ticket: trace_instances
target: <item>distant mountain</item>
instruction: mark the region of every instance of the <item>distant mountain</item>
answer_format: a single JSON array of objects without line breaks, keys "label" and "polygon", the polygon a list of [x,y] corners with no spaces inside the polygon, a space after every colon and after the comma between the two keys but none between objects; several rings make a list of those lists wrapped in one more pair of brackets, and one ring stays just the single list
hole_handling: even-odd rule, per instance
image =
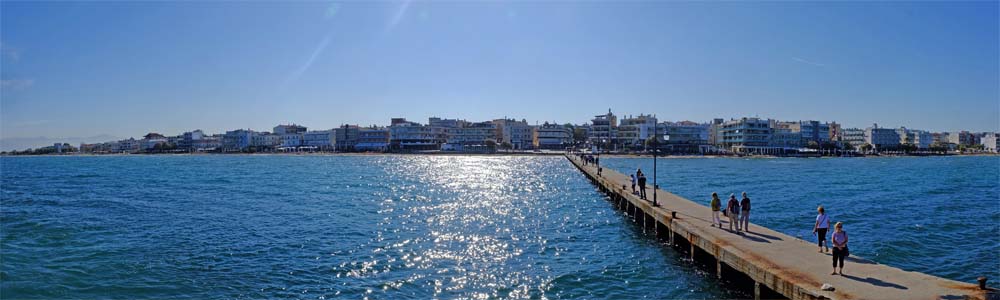
[{"label": "distant mountain", "polygon": [[38,148],[47,146],[51,146],[55,143],[68,143],[76,147],[78,147],[80,143],[91,143],[112,141],[121,139],[121,138],[114,136],[104,134],[88,137],[75,137],[51,138],[42,136],[36,137],[26,137],[4,138],[0,138],[0,151],[23,150],[30,148]]}]

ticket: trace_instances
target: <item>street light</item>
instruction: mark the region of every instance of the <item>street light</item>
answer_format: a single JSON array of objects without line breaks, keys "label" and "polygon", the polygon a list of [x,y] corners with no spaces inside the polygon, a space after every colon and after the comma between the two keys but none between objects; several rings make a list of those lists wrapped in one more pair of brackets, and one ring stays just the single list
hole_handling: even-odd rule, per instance
[{"label": "street light", "polygon": [[[653,206],[659,206],[657,199],[657,191],[658,187],[657,174],[658,174],[657,169],[657,153],[659,149],[658,145],[659,141],[658,130],[656,126],[654,126],[654,130],[653,141],[654,145],[653,154],[653,167],[654,175],[653,184],[654,188],[653,195]],[[664,140],[669,142],[669,135],[664,135]]]}]

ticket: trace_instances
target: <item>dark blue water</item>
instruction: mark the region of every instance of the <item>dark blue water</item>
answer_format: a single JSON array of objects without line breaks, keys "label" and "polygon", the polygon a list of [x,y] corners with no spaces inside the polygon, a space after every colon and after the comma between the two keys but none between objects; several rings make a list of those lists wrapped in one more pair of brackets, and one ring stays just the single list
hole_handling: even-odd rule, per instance
[{"label": "dark blue water", "polygon": [[[563,157],[403,156],[123,156],[115,157],[0,157],[0,298],[375,298],[728,298],[746,295],[725,287],[671,249],[663,246],[613,209]],[[827,205],[836,221],[844,221],[852,235],[852,252],[895,266],[969,282],[982,273],[997,279],[1000,262],[1000,161],[994,157],[957,157],[949,158],[839,159],[676,159],[660,161],[662,187],[699,201],[712,191],[726,193],[747,190],[754,199],[754,221],[793,235],[807,237],[816,204]],[[622,169],[651,168],[648,160],[605,159],[605,163]]]},{"label": "dark blue water", "polygon": [[[739,200],[741,192],[747,192],[752,201],[751,222],[807,240],[815,241],[812,231],[818,206],[823,205],[831,219],[831,223],[842,222],[849,233],[852,253],[875,261],[904,269],[972,283],[980,276],[986,275],[995,287],[1000,276],[1000,156],[980,157],[894,157],[872,158],[759,158],[747,159],[723,158],[659,159],[657,165],[658,178],[661,188],[708,206],[711,192],[716,192],[725,200],[734,192]],[[624,173],[642,168],[645,173],[652,174],[652,159],[608,158],[601,160],[606,166]]]},{"label": "dark blue water", "polygon": [[348,298],[617,298],[733,298],[736,292],[718,288],[719,283],[669,248],[661,246],[615,210],[563,157],[321,156],[128,156],[124,157],[2,157],[2,260],[0,264],[0,298]]}]

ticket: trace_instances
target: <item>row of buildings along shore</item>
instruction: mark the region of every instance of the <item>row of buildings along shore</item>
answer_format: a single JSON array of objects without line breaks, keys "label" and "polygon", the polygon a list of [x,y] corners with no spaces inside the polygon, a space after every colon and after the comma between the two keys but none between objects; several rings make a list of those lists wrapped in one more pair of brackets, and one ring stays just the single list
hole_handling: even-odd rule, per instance
[{"label": "row of buildings along shore", "polygon": [[526,121],[505,118],[478,122],[430,117],[425,124],[393,117],[388,126],[343,125],[337,128],[313,130],[297,124],[277,125],[270,132],[242,129],[210,134],[198,129],[173,136],[149,133],[138,139],[134,138],[100,143],[83,143],[77,147],[64,143],[37,149],[11,152],[5,154],[43,154],[66,153],[107,154],[132,153],[186,153],[201,152],[224,153],[285,152],[451,152],[490,153],[499,150],[515,150],[519,151],[585,149],[596,151],[622,153],[643,153],[658,148],[660,153],[684,154],[847,155],[890,153],[902,154],[997,153],[998,134],[994,132],[933,132],[902,127],[887,128],[874,125],[864,128],[849,128],[835,122],[807,121],[783,121],[753,117],[717,119],[702,123],[689,121],[659,121],[655,115],[617,116],[609,110],[606,114],[595,115],[589,123],[577,125],[552,122],[530,124]]}]

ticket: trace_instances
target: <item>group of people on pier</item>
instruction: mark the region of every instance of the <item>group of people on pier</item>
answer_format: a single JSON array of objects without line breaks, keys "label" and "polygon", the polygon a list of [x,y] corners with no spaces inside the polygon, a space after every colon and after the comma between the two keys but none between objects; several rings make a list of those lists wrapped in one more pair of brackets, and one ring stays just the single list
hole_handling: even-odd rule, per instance
[{"label": "group of people on pier", "polygon": [[[745,232],[749,232],[749,216],[751,209],[751,202],[746,192],[742,192],[742,199],[737,201],[735,194],[731,194],[725,209],[722,208],[722,204],[717,193],[713,192],[711,196],[710,206],[712,213],[712,226],[722,228],[720,217],[720,212],[729,218],[729,230],[741,235]],[[830,241],[833,246],[832,256],[833,262],[833,271],[831,275],[843,275],[844,259],[849,256],[848,235],[843,229],[843,222],[836,222]],[[820,205],[817,209],[818,214],[812,231],[817,237],[817,242],[820,254],[830,252],[830,248],[826,238],[830,225],[830,217]]]},{"label": "group of people on pier", "polygon": [[713,222],[712,226],[722,228],[721,222],[719,216],[720,212],[729,218],[729,227],[730,231],[735,230],[739,234],[743,234],[743,231],[749,232],[749,218],[751,207],[750,199],[745,191],[742,194],[742,200],[737,201],[735,194],[731,194],[725,209],[722,209],[720,200],[718,194],[713,192],[710,204],[712,211],[712,218]]}]

